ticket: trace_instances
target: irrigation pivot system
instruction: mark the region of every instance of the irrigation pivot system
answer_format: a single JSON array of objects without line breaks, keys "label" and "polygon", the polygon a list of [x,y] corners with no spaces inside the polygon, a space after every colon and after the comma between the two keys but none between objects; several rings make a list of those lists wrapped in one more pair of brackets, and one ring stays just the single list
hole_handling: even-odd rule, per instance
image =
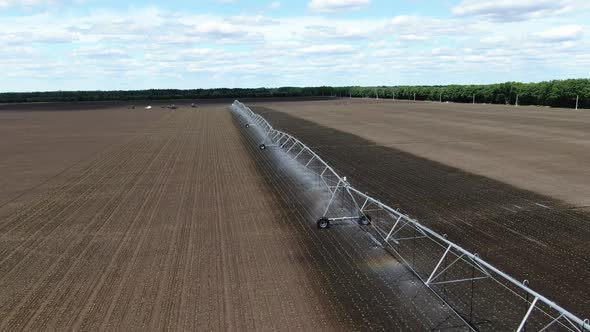
[{"label": "irrigation pivot system", "polygon": [[322,214],[317,221],[318,228],[325,229],[335,224],[345,222],[357,222],[377,242],[407,267],[412,274],[413,282],[421,283],[429,289],[463,321],[473,331],[507,329],[517,331],[590,331],[589,319],[583,320],[529,287],[528,280],[519,281],[482,259],[478,254],[470,252],[447,238],[446,234],[442,235],[421,224],[416,220],[385,204],[352,186],[346,177],[342,177],[316,153],[298,139],[287,133],[273,128],[267,120],[237,100],[230,106],[233,111],[245,120],[245,127],[259,129],[264,141],[259,144],[260,151],[273,147],[277,148],[317,177],[322,186],[330,192],[330,199]]}]

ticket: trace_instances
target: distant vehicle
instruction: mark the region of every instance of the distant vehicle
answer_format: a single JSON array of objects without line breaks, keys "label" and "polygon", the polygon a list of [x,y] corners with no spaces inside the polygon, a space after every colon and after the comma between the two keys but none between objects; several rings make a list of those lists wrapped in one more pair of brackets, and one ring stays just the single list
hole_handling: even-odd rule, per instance
[{"label": "distant vehicle", "polygon": [[191,103],[190,106],[192,108],[196,108],[197,106],[195,103]]},{"label": "distant vehicle", "polygon": [[167,106],[167,108],[172,109],[177,109],[177,106],[175,104],[171,104]]},{"label": "distant vehicle", "polygon": [[152,109],[152,106],[146,106],[145,109],[148,110]]}]

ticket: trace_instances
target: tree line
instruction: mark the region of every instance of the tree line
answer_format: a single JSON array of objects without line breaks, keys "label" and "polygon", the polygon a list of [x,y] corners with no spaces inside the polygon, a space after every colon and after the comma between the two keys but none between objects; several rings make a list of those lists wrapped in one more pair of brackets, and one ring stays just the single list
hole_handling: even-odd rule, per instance
[{"label": "tree line", "polygon": [[388,98],[416,100],[469,103],[479,103],[521,105],[534,105],[571,108],[575,107],[577,98],[579,108],[590,108],[590,79],[569,79],[567,80],[558,80],[533,83],[510,82],[484,85],[458,85],[436,86],[414,86],[376,87],[372,89],[365,87],[352,89],[352,96],[367,96],[371,98]]},{"label": "tree line", "polygon": [[407,86],[375,86],[371,87],[359,86],[335,87],[326,86],[314,87],[249,88],[237,88],[189,89],[185,90],[171,89],[160,89],[121,91],[64,91],[30,92],[0,93],[0,103],[37,102],[107,101],[161,100],[180,99],[252,98],[309,97],[333,97],[378,98],[469,103],[475,101],[476,103],[534,105],[574,108],[578,97],[579,108],[590,108],[590,79],[568,79],[529,83],[511,82],[481,85]]}]

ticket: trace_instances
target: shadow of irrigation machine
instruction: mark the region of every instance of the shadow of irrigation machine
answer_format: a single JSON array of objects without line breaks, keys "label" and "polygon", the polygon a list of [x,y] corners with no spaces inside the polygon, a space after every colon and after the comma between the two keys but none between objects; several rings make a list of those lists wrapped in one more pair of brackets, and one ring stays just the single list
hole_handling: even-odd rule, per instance
[{"label": "shadow of irrigation machine", "polygon": [[464,322],[465,326],[474,331],[484,330],[547,331],[590,331],[590,321],[581,319],[530,288],[527,280],[521,282],[491,265],[477,255],[450,241],[445,234],[441,235],[365,193],[354,188],[318,155],[298,139],[287,133],[273,128],[265,119],[237,100],[230,108],[246,121],[244,127],[259,130],[264,140],[259,146],[260,151],[275,147],[317,177],[331,196],[322,216],[317,221],[317,228],[326,229],[336,222],[357,222],[386,250],[403,263],[413,275],[412,277],[430,290]]}]

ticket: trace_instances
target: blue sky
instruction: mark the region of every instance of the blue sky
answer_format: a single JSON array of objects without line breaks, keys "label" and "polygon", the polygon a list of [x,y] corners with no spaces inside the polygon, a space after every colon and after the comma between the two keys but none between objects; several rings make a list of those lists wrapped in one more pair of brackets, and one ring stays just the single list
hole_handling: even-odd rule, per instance
[{"label": "blue sky", "polygon": [[53,0],[0,0],[0,91],[173,88],[256,87],[339,85],[457,84],[521,81],[525,82],[590,76],[590,2],[586,0],[388,0],[322,0],[278,1],[232,0],[173,1]]}]

